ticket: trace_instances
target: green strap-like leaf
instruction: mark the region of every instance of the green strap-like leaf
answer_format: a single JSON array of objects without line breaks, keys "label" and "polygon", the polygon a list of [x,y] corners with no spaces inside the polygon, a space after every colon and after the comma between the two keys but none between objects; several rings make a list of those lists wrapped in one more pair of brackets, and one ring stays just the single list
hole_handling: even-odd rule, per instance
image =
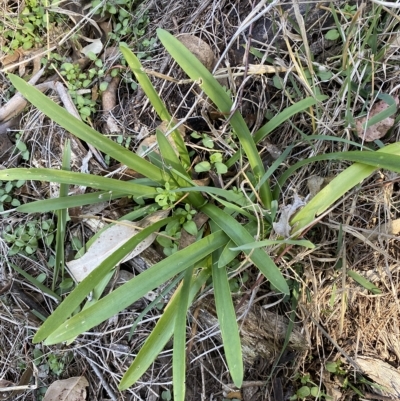
[{"label": "green strap-like leaf", "polygon": [[[157,34],[161,42],[174,59],[186,73],[192,79],[198,82],[200,87],[215,104],[222,113],[230,113],[233,103],[226,91],[207,69],[203,65],[181,42],[166,31],[162,29],[158,29]],[[264,173],[264,167],[249,129],[240,113],[237,110],[231,117],[230,122],[249,161],[251,167],[256,177],[261,178]],[[260,188],[260,195],[267,208],[272,200],[268,184]]]},{"label": "green strap-like leaf", "polygon": [[353,270],[348,270],[350,271],[347,271],[348,276],[349,276],[358,283],[366,289],[370,291],[374,294],[381,294],[381,290],[375,285],[364,277],[355,271]]},{"label": "green strap-like leaf", "polygon": [[[393,171],[400,172],[400,143],[395,143],[382,148],[375,152],[362,152],[358,151],[352,152],[347,152],[316,156],[298,163],[289,169],[292,172],[306,163],[304,162],[321,160],[325,157],[331,159],[358,161],[359,163],[354,164],[342,172],[317,194],[304,208],[299,211],[291,221],[292,225],[296,231],[302,229],[313,221],[316,216],[322,213],[330,207],[335,201],[352,188],[357,185],[379,168],[385,168]],[[286,171],[283,179],[288,176]],[[280,185],[284,184],[280,180]]]},{"label": "green strap-like leaf", "polygon": [[[67,218],[67,211],[65,208],[57,211],[57,220],[56,243],[56,253],[54,271],[52,283],[52,289],[54,292],[60,270],[62,272],[62,281],[64,277],[64,259],[65,237]],[[70,141],[67,139],[65,146],[63,154],[62,165],[62,169],[66,171],[70,171],[71,153]],[[67,197],[69,190],[69,185],[65,184],[60,184],[59,197]]]},{"label": "green strap-like leaf", "polygon": [[186,321],[192,274],[193,274],[193,267],[189,267],[185,273],[182,287],[179,296],[177,308],[177,315],[175,321],[173,351],[173,383],[174,401],[185,401],[186,379]]},{"label": "green strap-like leaf", "polygon": [[[77,286],[44,323],[37,332],[33,340],[36,343],[42,341],[48,337],[64,323],[78,307],[85,298],[102,280],[113,268],[141,242],[151,234],[156,231],[169,222],[174,220],[174,218],[168,218],[157,222],[143,230],[123,244],[119,249],[108,257]],[[66,341],[82,332],[78,330],[78,332],[64,339]]]},{"label": "green strap-like leaf", "polygon": [[124,147],[114,142],[90,127],[80,120],[74,117],[63,108],[54,102],[38,90],[27,83],[22,79],[10,73],[9,76],[10,80],[16,89],[30,102],[51,119],[80,139],[92,145],[97,149],[101,151],[130,168],[155,181],[161,183],[165,181],[165,177],[163,171],[153,165]]},{"label": "green strap-like leaf", "polygon": [[161,155],[164,160],[164,162],[167,166],[167,167],[171,166],[182,174],[188,177],[188,175],[182,164],[176,154],[170,142],[160,130],[156,130],[156,136]]},{"label": "green strap-like leaf", "polygon": [[[120,49],[129,66],[135,75],[139,83],[161,120],[170,123],[170,128],[172,128],[174,124],[173,120],[163,102],[160,98],[154,87],[146,74],[144,73],[143,68],[139,60],[125,44],[121,44]],[[184,142],[179,132],[176,128],[171,134],[176,145],[183,163],[190,167],[190,158]]]},{"label": "green strap-like leaf", "polygon": [[[210,235],[182,250],[177,252],[140,274],[105,297],[89,308],[79,313],[64,323],[60,322],[58,326],[54,324],[47,330],[45,336],[39,331],[34,339],[35,342],[50,334],[45,343],[49,345],[59,343],[65,341],[86,331],[118,313],[145,295],[150,291],[169,280],[174,276],[208,255],[220,247],[224,246],[228,240],[228,236],[218,231],[217,233]],[[63,322],[73,312],[67,311],[70,313],[62,313]]]},{"label": "green strap-like leaf", "polygon": [[[163,349],[173,334],[177,312],[178,297],[180,290],[180,286],[169,302],[163,314],[152,331],[147,338],[132,364],[123,376],[119,386],[119,390],[125,390],[135,383],[146,371]],[[197,277],[193,277],[189,297],[189,303],[191,303],[197,293],[211,275],[211,269],[203,269]]]},{"label": "green strap-like leaf", "polygon": [[[220,268],[224,267],[234,259],[241,251],[236,251],[232,250],[235,246],[234,242],[231,239],[226,246],[224,248],[219,258],[218,263],[218,267]],[[245,225],[245,229],[253,236],[256,235],[258,226],[256,221],[251,221]]]},{"label": "green strap-like leaf", "polygon": [[[271,133],[271,132],[282,124],[292,116],[305,110],[308,108],[313,106],[319,102],[324,100],[328,97],[320,95],[322,96],[310,97],[306,98],[290,106],[275,116],[263,126],[254,134],[253,139],[256,144],[258,143]],[[229,167],[239,160],[240,153],[238,152],[228,160],[225,164]]]},{"label": "green strap-like leaf", "polygon": [[136,197],[153,197],[157,192],[155,188],[147,186],[136,184],[132,182],[122,182],[115,179],[74,172],[59,170],[40,168],[31,168],[27,169],[23,168],[0,170],[0,180],[10,181],[22,179],[27,180],[34,180],[51,182],[55,182],[72,185],[81,185],[93,188],[105,190],[120,193],[122,188],[127,193]]},{"label": "green strap-like leaf", "polygon": [[306,247],[312,249],[316,246],[309,241],[307,240],[291,240],[287,239],[285,240],[264,240],[256,242],[254,242],[244,245],[236,247],[231,248],[232,251],[237,251],[248,250],[269,246],[274,245],[285,244],[301,246]]},{"label": "green strap-like leaf", "polygon": [[218,267],[218,257],[221,252],[214,252],[217,256],[216,260],[213,260],[212,272],[216,310],[221,331],[225,354],[229,370],[234,384],[239,388],[241,388],[243,380],[243,366],[242,351],[235,311],[230,290],[226,269]]},{"label": "green strap-like leaf", "polygon": [[[232,217],[214,205],[208,204],[201,208],[201,211],[210,217],[234,242],[238,246],[244,245],[250,242],[254,242],[254,239],[246,229]],[[250,254],[250,258],[253,262],[277,290],[285,294],[289,294],[289,288],[282,274],[275,264],[266,252],[261,249],[255,249],[247,254]]]},{"label": "green strap-like leaf", "polygon": [[32,202],[30,203],[24,204],[16,208],[17,211],[23,213],[45,213],[51,211],[76,207],[90,204],[90,205],[103,202],[107,202],[116,199],[129,196],[129,194],[125,193],[112,192],[106,191],[101,191],[93,193],[55,198],[54,198]]}]

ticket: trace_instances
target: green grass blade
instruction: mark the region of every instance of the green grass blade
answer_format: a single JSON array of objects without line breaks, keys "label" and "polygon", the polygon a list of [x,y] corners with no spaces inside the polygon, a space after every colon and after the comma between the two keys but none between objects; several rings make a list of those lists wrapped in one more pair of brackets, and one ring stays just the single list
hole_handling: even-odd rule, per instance
[{"label": "green grass blade", "polygon": [[[207,69],[201,63],[181,42],[165,30],[158,29],[157,34],[161,42],[174,59],[192,80],[198,81],[200,87],[217,106],[221,112],[229,114],[233,104],[232,101],[226,91]],[[264,173],[264,167],[249,129],[240,113],[237,110],[230,119],[230,123],[238,138],[249,161],[251,167],[256,177],[261,178]],[[261,189],[260,195],[264,203],[268,206],[272,200],[268,185],[264,185]]]},{"label": "green grass blade", "polygon": [[[150,80],[144,72],[140,61],[125,44],[121,44],[120,49],[129,66],[135,75],[139,83],[161,120],[170,123],[170,128],[173,128],[174,122],[163,102],[160,98]],[[184,142],[181,135],[176,128],[171,134],[176,145],[180,156],[184,164],[189,167],[190,165],[190,158]]]},{"label": "green grass blade", "polygon": [[51,211],[81,206],[90,204],[90,205],[98,203],[105,202],[120,198],[130,196],[126,193],[111,192],[107,191],[102,191],[93,193],[78,195],[55,198],[31,202],[17,207],[16,211],[23,213],[46,213]]},{"label": "green grass blade", "polygon": [[[60,272],[61,270],[62,277],[62,281],[64,277],[64,256],[65,238],[67,219],[67,209],[59,209],[56,213],[57,217],[56,246],[55,249],[56,253],[52,287],[53,292]],[[71,153],[70,141],[67,139],[65,146],[63,154],[62,165],[62,169],[66,171],[70,171]],[[69,185],[65,184],[60,184],[60,188],[59,197],[67,197],[69,190]]]},{"label": "green grass blade", "polygon": [[[216,309],[224,347],[225,355],[231,376],[234,383],[238,388],[241,388],[243,381],[243,364],[241,344],[236,316],[231,294],[227,273],[225,268],[218,268],[218,256],[217,260],[213,260],[212,273]],[[219,256],[220,252],[214,252]]]},{"label": "green grass blade", "polygon": [[212,194],[217,195],[224,198],[230,202],[234,203],[240,206],[244,206],[248,203],[246,199],[242,193],[236,193],[231,190],[227,190],[219,188],[206,186],[194,186],[192,187],[183,187],[173,191],[176,192],[203,192],[212,195]]},{"label": "green grass blade", "polygon": [[123,182],[115,179],[75,172],[41,168],[32,168],[28,169],[22,168],[14,168],[0,171],[0,180],[10,181],[23,179],[28,180],[34,180],[52,182],[56,182],[71,185],[82,185],[87,187],[121,193],[121,188],[127,193],[136,197],[154,197],[157,193],[155,188],[134,183],[129,181]]},{"label": "green grass blade", "polygon": [[[202,207],[201,211],[210,217],[234,242],[238,246],[244,245],[250,242],[254,242],[254,239],[250,233],[239,223],[232,217],[222,210],[211,204],[208,204]],[[254,249],[251,253],[250,258],[253,262],[277,290],[284,294],[289,294],[289,288],[281,272],[266,252],[261,249]]]},{"label": "green grass blade", "polygon": [[[32,341],[36,343],[42,341],[50,336],[55,331],[66,321],[86,297],[102,280],[113,268],[141,242],[151,234],[156,231],[164,225],[173,220],[173,218],[168,218],[153,224],[140,232],[125,243],[118,250],[108,257],[92,272],[80,283],[77,286],[45,322],[39,329]],[[65,341],[81,333],[81,331],[66,338]]]},{"label": "green grass blade", "polygon": [[275,129],[283,124],[287,120],[294,115],[299,113],[327,99],[329,96],[322,95],[318,95],[315,97],[309,97],[302,100],[285,109],[275,116],[257,131],[254,135],[254,139],[255,143],[259,143]]},{"label": "green grass blade", "polygon": [[[119,385],[120,391],[127,389],[137,381],[146,371],[163,349],[173,334],[177,312],[178,295],[181,289],[178,288],[165,309],[163,314],[150,334],[131,365],[124,375]],[[197,293],[206,282],[211,274],[211,269],[203,269],[198,276],[193,278],[190,289],[189,300],[190,304]]]},{"label": "green grass blade", "polygon": [[54,102],[38,90],[27,83],[22,79],[12,74],[8,74],[10,80],[16,89],[30,102],[51,119],[80,139],[89,143],[101,151],[130,168],[151,179],[160,183],[165,181],[165,177],[163,171],[127,149],[104,136],[70,114],[63,108]]},{"label": "green grass blade", "polygon": [[288,240],[266,240],[255,242],[250,243],[240,246],[232,248],[230,249],[233,251],[237,251],[250,250],[268,246],[284,244],[292,245],[301,246],[312,249],[316,247],[314,244],[307,240],[292,240],[286,239]]},{"label": "green grass blade", "polygon": [[[234,251],[231,249],[235,247],[234,241],[230,240],[226,246],[224,248],[219,258],[218,263],[218,267],[221,268],[227,265],[237,256],[238,256],[241,251]],[[251,221],[245,225],[245,229],[253,236],[256,235],[257,231],[257,222],[253,221]]]},{"label": "green grass blade", "polygon": [[[215,250],[225,245],[228,239],[223,233],[219,232],[208,236],[198,241],[184,249],[177,252],[143,272],[105,297],[98,301],[95,305],[81,312],[74,316],[66,322],[57,326],[53,324],[49,331],[51,333],[45,343],[49,345],[63,342],[88,330],[121,311],[145,295],[150,291],[167,281],[196,262],[202,259]],[[69,315],[63,313],[63,319]],[[36,342],[36,336],[39,335],[39,331],[34,339]],[[43,339],[43,334],[39,337]]]},{"label": "green grass blade", "polygon": [[392,96],[385,94],[381,94],[377,97],[379,98],[389,105],[389,107],[380,112],[369,119],[365,125],[365,128],[367,128],[382,121],[387,118],[391,116],[397,112],[397,105],[395,100]]},{"label": "green grass blade", "polygon": [[170,142],[160,130],[156,130],[156,136],[161,155],[167,167],[171,166],[182,174],[188,176],[188,175],[185,169],[176,154]]},{"label": "green grass blade", "polygon": [[186,372],[186,322],[188,305],[193,267],[190,267],[186,270],[182,287],[179,296],[177,308],[177,315],[175,321],[173,351],[173,385],[174,401],[185,401],[185,392],[186,388],[185,384]]},{"label": "green grass blade", "polygon": [[[267,136],[274,130],[295,114],[299,113],[316,104],[320,101],[322,101],[327,97],[321,96],[317,96],[316,98],[310,97],[304,99],[287,108],[274,117],[257,131],[254,135],[253,139],[256,144],[258,143]],[[240,154],[241,153],[237,152],[226,162],[226,166],[230,167],[239,160]]]},{"label": "green grass blade", "polygon": [[[360,161],[361,163],[356,163],[344,170],[316,195],[304,208],[299,211],[291,221],[295,231],[300,230],[312,222],[316,216],[322,213],[326,210],[339,198],[352,188],[360,183],[380,167],[386,168],[393,171],[400,172],[400,143],[394,143],[383,148],[375,152],[344,152],[340,154],[335,153],[333,159],[341,159],[341,155],[345,155],[342,160],[348,160],[348,155],[352,153],[354,156],[353,161]],[[300,162],[303,166],[309,160],[315,161],[315,157]],[[293,166],[288,170],[295,168],[293,171],[298,168],[297,164]],[[323,157],[317,156],[320,161]],[[320,155],[325,157],[332,155]],[[369,163],[368,165],[363,163]]]},{"label": "green grass blade", "polygon": [[346,272],[350,277],[363,287],[369,291],[371,291],[374,295],[379,294],[381,294],[381,290],[371,282],[361,275],[356,272],[352,270],[350,270]]},{"label": "green grass blade", "polygon": [[27,279],[31,284],[43,292],[56,300],[61,301],[61,297],[59,295],[52,291],[43,284],[24,270],[20,268],[16,265],[12,263],[9,265],[21,275]]}]

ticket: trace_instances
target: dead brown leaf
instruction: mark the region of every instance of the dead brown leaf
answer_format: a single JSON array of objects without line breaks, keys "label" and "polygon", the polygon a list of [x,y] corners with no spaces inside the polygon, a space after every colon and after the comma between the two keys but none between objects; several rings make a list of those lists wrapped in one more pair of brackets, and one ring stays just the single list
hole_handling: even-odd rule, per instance
[{"label": "dead brown leaf", "polygon": [[87,392],[86,388],[89,384],[87,380],[83,375],[79,377],[74,377],[64,380],[59,380],[51,384],[46,393],[43,401],[82,401],[86,399]]},{"label": "dead brown leaf", "polygon": [[[377,139],[384,137],[389,130],[394,124],[394,117],[388,117],[364,130],[364,126],[368,119],[373,117],[386,109],[390,106],[386,102],[380,101],[373,105],[369,114],[368,118],[367,117],[360,118],[356,123],[356,130],[358,135],[366,142],[371,142]],[[399,98],[395,97],[396,106],[399,104]]]}]

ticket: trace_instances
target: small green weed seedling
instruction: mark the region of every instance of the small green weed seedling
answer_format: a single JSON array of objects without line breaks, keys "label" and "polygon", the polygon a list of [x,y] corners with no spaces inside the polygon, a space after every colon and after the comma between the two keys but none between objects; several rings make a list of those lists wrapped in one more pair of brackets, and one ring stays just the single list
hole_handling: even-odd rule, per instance
[{"label": "small green weed seedling", "polygon": [[25,180],[17,180],[15,181],[0,181],[0,212],[3,212],[5,210],[4,205],[7,204],[13,207],[17,207],[21,204],[19,200],[17,198],[13,197],[14,190],[21,187],[25,182]]},{"label": "small green weed seedling", "polygon": [[214,148],[214,142],[212,138],[208,135],[204,133],[202,134],[196,133],[198,132],[193,132],[190,136],[196,139],[202,139],[201,142],[203,146],[207,148],[212,149]]},{"label": "small green weed seedling", "polygon": [[41,241],[43,241],[46,246],[50,246],[54,239],[54,235],[55,227],[54,222],[50,219],[40,221],[38,220],[33,220],[28,222],[24,225],[20,225],[15,228],[10,225],[6,226],[3,235],[4,240],[10,247],[8,254],[10,256],[18,254],[29,255],[33,255],[39,247]]},{"label": "small green weed seedling", "polygon": [[178,247],[181,236],[181,230],[183,229],[190,234],[194,236],[198,236],[198,230],[196,225],[192,219],[196,212],[197,211],[193,210],[189,204],[186,204],[184,209],[182,208],[178,208],[173,211],[174,216],[178,218],[178,219],[171,222],[166,225],[165,230],[160,232],[161,235],[157,237],[157,242],[163,247],[163,251],[166,256],[169,256],[174,253],[178,251]]},{"label": "small green weed seedling", "polygon": [[[80,114],[83,120],[86,121],[89,116],[96,111],[96,101],[92,100],[91,91],[85,94],[81,94],[80,91],[86,89],[98,79],[104,76],[105,71],[104,70],[102,61],[93,53],[89,53],[88,56],[94,62],[94,66],[87,71],[83,72],[80,68],[78,64],[66,63],[62,63],[60,73],[65,78],[70,95]],[[99,88],[105,90],[107,86],[101,84]]]},{"label": "small green weed seedling", "polygon": [[355,385],[362,383],[378,387],[375,383],[370,382],[362,377],[361,376],[357,376],[350,381],[349,377],[354,375],[349,375],[348,371],[342,368],[342,362],[339,358],[337,361],[330,361],[325,364],[325,369],[332,374],[336,375],[341,377],[340,382],[344,390],[349,388],[355,392],[359,397],[364,397],[363,393]]},{"label": "small green weed seedling", "polygon": [[37,47],[43,47],[46,43],[46,32],[51,31],[58,24],[63,23],[65,18],[61,14],[49,12],[46,16],[46,9],[45,7],[49,5],[50,1],[42,0],[25,0],[23,9],[18,15],[5,13],[4,18],[0,23],[0,33],[5,40],[2,43],[0,50],[6,54],[10,54],[13,50],[21,48],[27,50]]},{"label": "small green weed seedling", "polygon": [[302,374],[297,374],[295,379],[299,379],[302,385],[290,399],[292,401],[305,399],[309,397],[315,399],[327,398],[327,395],[322,391],[320,389],[310,378],[310,374],[300,375]]},{"label": "small green weed seedling", "polygon": [[[94,0],[91,4],[93,9],[97,8],[96,14],[103,16],[107,14],[111,14],[114,21],[113,30],[108,35],[109,39],[118,43],[124,41],[133,36],[135,39],[138,59],[142,59],[147,57],[147,52],[152,50],[156,42],[156,38],[144,39],[140,39],[145,35],[146,29],[150,22],[150,20],[147,12],[140,13],[137,11],[132,11],[132,5],[135,3],[130,0],[109,0],[106,2],[102,2],[102,0]],[[97,7],[101,4],[104,4],[99,8]]]},{"label": "small green weed seedling", "polygon": [[221,153],[217,152],[210,155],[210,157],[209,162],[206,161],[198,163],[195,167],[195,171],[199,173],[202,172],[207,172],[211,170],[213,170],[218,174],[224,174],[228,171],[228,167],[223,162],[223,158]]},{"label": "small green weed seedling", "polygon": [[14,154],[20,155],[21,159],[25,161],[29,160],[30,156],[30,153],[28,149],[26,144],[19,138],[21,138],[21,134],[17,134],[16,136],[16,140]]},{"label": "small green weed seedling", "polygon": [[161,395],[162,400],[167,401],[171,401],[172,397],[171,395],[171,391],[170,390],[166,390],[162,392]]},{"label": "small green weed seedling", "polygon": [[33,353],[34,360],[33,361],[36,366],[43,372],[47,373],[52,373],[59,376],[64,372],[66,367],[73,359],[73,352],[68,352],[60,354],[52,353],[44,355],[40,348],[34,348]]}]

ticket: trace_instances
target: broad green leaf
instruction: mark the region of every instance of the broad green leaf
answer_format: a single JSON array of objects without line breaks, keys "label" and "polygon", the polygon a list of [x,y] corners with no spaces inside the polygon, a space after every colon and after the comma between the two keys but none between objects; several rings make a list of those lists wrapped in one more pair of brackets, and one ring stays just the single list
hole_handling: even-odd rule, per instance
[{"label": "broad green leaf", "polygon": [[[146,371],[163,349],[173,334],[177,312],[177,308],[180,290],[180,286],[169,302],[163,314],[152,331],[147,338],[132,364],[126,372],[121,380],[119,387],[120,391],[127,389],[137,381]],[[189,297],[189,303],[191,303],[197,293],[211,275],[211,269],[203,269],[197,276],[192,278],[192,282]]]},{"label": "broad green leaf", "polygon": [[80,120],[74,117],[63,108],[54,102],[38,90],[27,83],[23,79],[9,73],[9,79],[17,90],[30,102],[51,119],[80,139],[92,145],[96,148],[101,151],[130,168],[155,181],[161,183],[165,181],[165,176],[163,171],[124,147],[116,143],[93,129]]},{"label": "broad green leaf", "polygon": [[81,185],[93,188],[116,192],[120,193],[122,191],[138,197],[152,197],[158,193],[155,188],[137,184],[127,181],[120,181],[115,179],[74,172],[59,170],[40,168],[31,168],[27,169],[23,168],[17,168],[13,169],[0,170],[0,180],[10,181],[18,179],[35,180],[42,181],[55,182],[72,185]]},{"label": "broad green leaf", "polygon": [[193,273],[193,267],[189,267],[186,271],[179,297],[177,308],[177,315],[175,319],[173,350],[173,379],[174,401],[185,401],[186,379],[186,320],[192,275]]},{"label": "broad green leaf", "polygon": [[[122,245],[118,250],[108,257],[75,288],[44,323],[37,332],[33,340],[36,343],[42,341],[48,337],[60,327],[80,305],[85,298],[102,280],[113,268],[141,242],[151,234],[159,229],[164,225],[175,219],[173,218],[168,218],[153,224],[140,232]],[[83,332],[78,330],[78,332],[66,337],[64,342]]]},{"label": "broad green leaf", "polygon": [[[361,162],[352,165],[342,172],[325,187],[302,209],[297,213],[291,221],[295,231],[300,230],[312,222],[314,218],[329,208],[335,201],[352,188],[357,185],[379,168],[385,168],[393,171],[400,172],[400,143],[395,143],[382,148],[375,152],[345,152],[319,156],[297,163],[288,170],[294,171],[301,166],[298,164],[305,165],[308,160],[317,161],[314,159],[322,160],[324,156],[329,158],[333,155],[332,159],[349,160]],[[280,180],[279,185],[284,184]]]},{"label": "broad green leaf", "polygon": [[[86,331],[118,313],[145,295],[150,291],[169,280],[174,276],[205,257],[212,252],[220,247],[225,245],[228,240],[227,236],[221,232],[217,232],[206,237],[182,250],[177,252],[143,272],[108,295],[89,308],[79,313],[64,323],[61,322],[57,325],[52,323],[51,327],[46,330],[45,335],[39,331],[33,339],[37,342],[49,335],[45,343],[48,345],[63,342]],[[69,313],[62,313],[62,322],[73,312],[68,310]],[[102,265],[94,271],[94,273],[101,268]],[[91,284],[90,291],[93,287]],[[131,240],[126,243],[133,242]],[[85,279],[81,284],[87,280]]]},{"label": "broad green leaf", "polygon": [[[162,121],[166,121],[171,124],[169,128],[172,128],[174,124],[174,120],[170,115],[163,102],[158,95],[148,76],[144,73],[143,68],[139,60],[125,44],[121,44],[120,49],[129,66],[135,75],[141,87],[147,96],[152,105]],[[185,165],[190,166],[190,159],[186,147],[179,131],[176,128],[171,134],[176,145],[182,161]]]},{"label": "broad green leaf", "polygon": [[[241,343],[239,335],[238,324],[236,320],[236,315],[232,299],[227,273],[225,268],[218,268],[218,257],[217,260],[213,260],[212,273],[216,309],[224,347],[225,355],[230,373],[233,381],[237,388],[241,388],[243,380],[243,364]],[[219,256],[220,252],[216,251],[215,254]]]},{"label": "broad green leaf", "polygon": [[356,272],[352,270],[348,270],[350,271],[347,271],[348,276],[349,276],[359,284],[365,288],[366,289],[370,291],[374,294],[381,294],[381,290],[371,282],[361,275]]},{"label": "broad green leaf", "polygon": [[[216,105],[221,112],[229,114],[233,105],[232,101],[226,91],[207,69],[180,41],[164,30],[158,28],[157,34],[161,42],[174,59],[186,73],[192,79],[198,82],[199,86]],[[230,123],[238,138],[249,161],[251,167],[256,177],[260,178],[264,173],[264,167],[261,159],[256,147],[249,129],[240,113],[237,111],[231,116]],[[261,198],[268,208],[271,201],[271,194],[268,186],[264,185],[260,190],[260,194]]]},{"label": "broad green leaf", "polygon": [[[210,217],[233,241],[238,246],[244,245],[247,243],[252,242],[255,240],[246,229],[232,217],[225,212],[214,205],[210,204],[207,204],[201,208],[201,211]],[[289,289],[285,279],[280,271],[266,252],[261,249],[255,249],[250,252],[246,252],[252,261],[277,290],[285,294],[289,294]]]},{"label": "broad green leaf", "polygon": [[267,246],[285,244],[301,246],[312,249],[316,246],[309,241],[307,240],[294,240],[286,239],[284,240],[264,240],[256,242],[249,243],[241,246],[231,248],[232,251],[236,251],[249,250],[263,247]]}]

